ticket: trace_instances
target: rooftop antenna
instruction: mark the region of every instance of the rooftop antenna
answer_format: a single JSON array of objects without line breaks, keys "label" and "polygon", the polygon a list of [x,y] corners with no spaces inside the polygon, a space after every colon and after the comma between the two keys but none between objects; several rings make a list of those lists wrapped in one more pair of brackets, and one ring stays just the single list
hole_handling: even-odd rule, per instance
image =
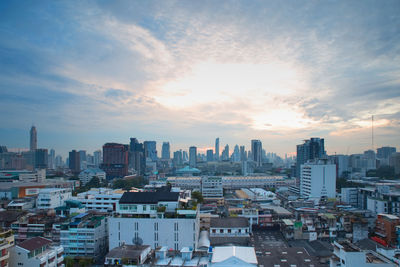
[{"label": "rooftop antenna", "polygon": [[372,127],[372,149],[374,152],[374,117],[373,114],[371,119],[372,125],[371,129]]}]

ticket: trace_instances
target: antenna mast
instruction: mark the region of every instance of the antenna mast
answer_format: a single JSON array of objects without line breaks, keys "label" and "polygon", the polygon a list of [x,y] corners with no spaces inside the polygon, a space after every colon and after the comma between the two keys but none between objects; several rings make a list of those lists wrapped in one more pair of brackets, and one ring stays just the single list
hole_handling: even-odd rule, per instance
[{"label": "antenna mast", "polygon": [[374,117],[373,114],[371,120],[372,118],[372,149],[374,152]]}]

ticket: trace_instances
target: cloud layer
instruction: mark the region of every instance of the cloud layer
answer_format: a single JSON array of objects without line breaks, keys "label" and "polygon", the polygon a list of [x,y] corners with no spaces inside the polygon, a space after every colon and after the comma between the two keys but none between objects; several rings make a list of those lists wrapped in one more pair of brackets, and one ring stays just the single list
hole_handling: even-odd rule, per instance
[{"label": "cloud layer", "polygon": [[294,151],[296,144],[311,136],[325,137],[329,153],[355,153],[371,148],[371,115],[375,116],[376,145],[398,146],[400,124],[400,3],[396,1],[326,1],[322,2],[306,1],[287,2],[273,1],[150,1],[143,2],[123,1],[112,2],[27,1],[1,3],[0,34],[0,107],[1,139],[7,146],[26,147],[28,141],[15,138],[11,131],[26,131],[34,122],[45,138],[39,139],[39,145],[56,148],[64,153],[73,148],[93,150],[107,141],[126,142],[131,135],[142,139],[169,140],[175,148],[184,148],[190,145],[209,146],[218,135],[223,143],[248,145],[250,139],[261,139],[267,151],[282,153]]}]

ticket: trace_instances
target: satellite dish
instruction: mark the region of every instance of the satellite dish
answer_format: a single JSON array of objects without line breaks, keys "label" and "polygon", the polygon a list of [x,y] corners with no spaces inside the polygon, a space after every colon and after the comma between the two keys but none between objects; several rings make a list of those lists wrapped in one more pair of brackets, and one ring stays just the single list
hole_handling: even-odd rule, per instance
[{"label": "satellite dish", "polygon": [[143,240],[139,237],[135,237],[132,239],[132,243],[137,246],[139,246],[143,244]]}]

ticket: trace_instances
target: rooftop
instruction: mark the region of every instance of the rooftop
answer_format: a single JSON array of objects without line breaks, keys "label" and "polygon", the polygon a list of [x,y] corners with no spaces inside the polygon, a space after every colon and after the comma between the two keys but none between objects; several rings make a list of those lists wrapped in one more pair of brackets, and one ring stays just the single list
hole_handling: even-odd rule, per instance
[{"label": "rooftop", "polygon": [[33,251],[47,245],[49,245],[53,242],[51,240],[41,237],[34,237],[19,244],[18,246],[23,248],[29,251]]},{"label": "rooftop", "polygon": [[249,227],[249,223],[247,218],[241,217],[229,217],[227,218],[211,218],[210,221],[210,227],[219,228],[226,228],[245,227]]},{"label": "rooftop", "polygon": [[160,201],[178,201],[179,199],[179,192],[173,192],[158,191],[154,192],[125,192],[121,198],[119,202],[121,204],[132,204],[136,203],[141,204],[156,204]]},{"label": "rooftop", "polygon": [[148,245],[141,245],[143,246],[135,245],[123,245],[119,247],[117,247],[108,252],[108,253],[105,258],[135,258],[140,257],[140,256],[142,252],[151,247]]},{"label": "rooftop", "polygon": [[254,248],[252,247],[226,246],[228,247],[215,247],[213,253],[212,259],[212,263],[215,263],[224,261],[230,258],[231,257],[235,257],[245,262],[253,264],[257,264],[257,260]]}]

